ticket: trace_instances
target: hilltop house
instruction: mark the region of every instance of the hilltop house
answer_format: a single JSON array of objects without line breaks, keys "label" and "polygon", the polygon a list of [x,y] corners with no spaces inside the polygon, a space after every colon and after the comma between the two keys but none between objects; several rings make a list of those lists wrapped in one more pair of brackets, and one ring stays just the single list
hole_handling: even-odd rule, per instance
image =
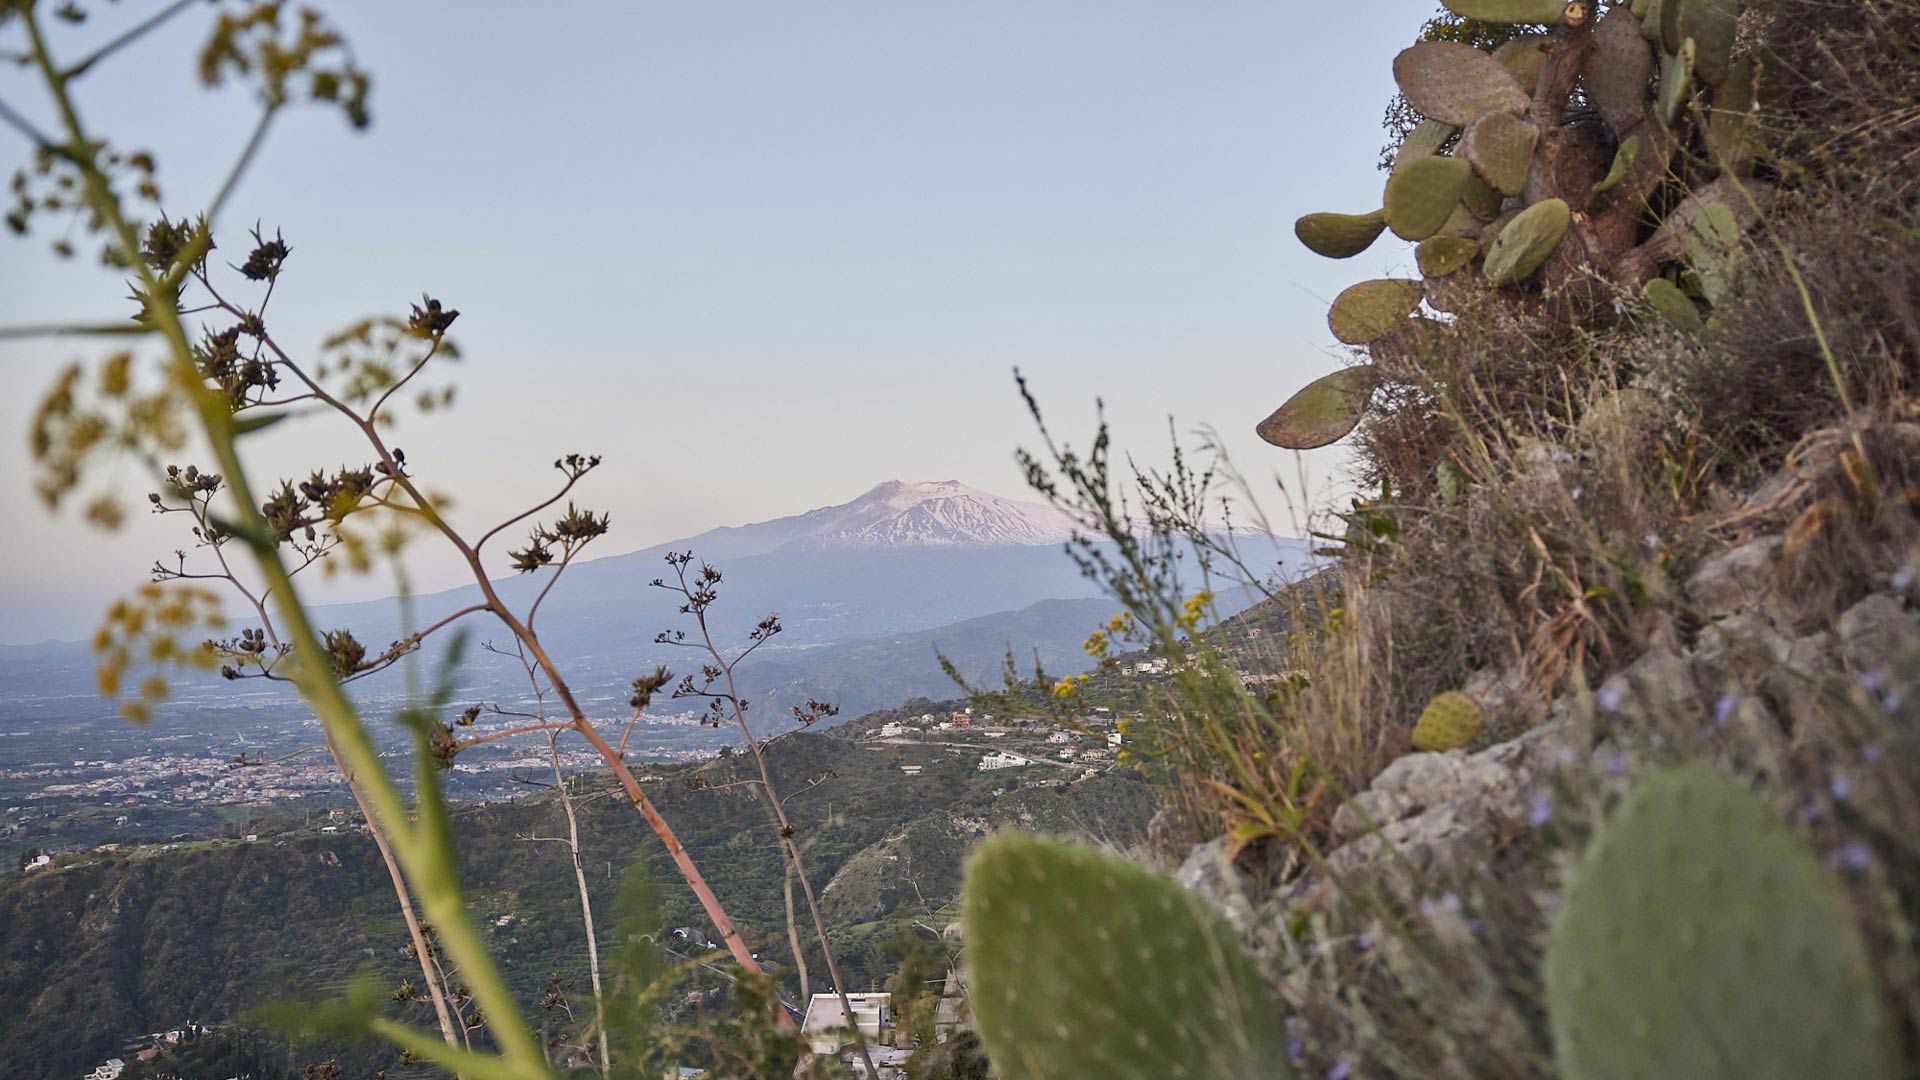
[{"label": "hilltop house", "polygon": [[85,1075],[81,1080],[116,1080],[125,1071],[125,1062],[119,1058],[113,1058],[98,1066],[91,1072]]},{"label": "hilltop house", "polygon": [[853,1043],[848,1031],[856,1027],[871,1048],[884,1042],[892,1027],[890,1008],[891,995],[887,993],[851,993],[844,995],[852,1009],[852,1020],[847,1019],[839,994],[830,993],[814,993],[809,1001],[802,1025],[802,1036],[815,1054],[833,1055]]},{"label": "hilltop house", "polygon": [[1000,751],[995,751],[982,756],[977,767],[979,771],[989,771],[1004,768],[1031,764],[1030,760],[1019,755]]}]

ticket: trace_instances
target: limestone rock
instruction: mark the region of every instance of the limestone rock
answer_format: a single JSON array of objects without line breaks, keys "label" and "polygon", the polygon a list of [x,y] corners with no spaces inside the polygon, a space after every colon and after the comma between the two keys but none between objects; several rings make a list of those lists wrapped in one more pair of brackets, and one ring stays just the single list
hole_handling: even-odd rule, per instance
[{"label": "limestone rock", "polygon": [[1779,536],[1769,536],[1724,551],[1704,561],[1687,582],[1687,596],[1710,618],[1719,618],[1759,604],[1773,592],[1776,568],[1780,558],[1783,542]]},{"label": "limestone rock", "polygon": [[1234,865],[1227,839],[1223,837],[1195,847],[1174,876],[1176,882],[1220,913],[1243,940],[1251,939],[1256,921],[1253,905],[1249,897],[1249,878]]}]

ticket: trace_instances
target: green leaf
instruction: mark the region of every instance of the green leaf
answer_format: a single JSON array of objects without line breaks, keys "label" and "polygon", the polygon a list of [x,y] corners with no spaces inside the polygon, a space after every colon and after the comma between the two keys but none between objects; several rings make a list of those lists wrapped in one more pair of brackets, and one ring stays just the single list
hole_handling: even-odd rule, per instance
[{"label": "green leaf", "polygon": [[1315,381],[1296,393],[1283,405],[1257,426],[1256,431],[1265,442],[1287,449],[1299,450],[1314,449],[1331,444],[1351,433],[1365,414],[1378,377],[1369,365],[1361,365],[1340,370]]},{"label": "green leaf", "polygon": [[1422,281],[1409,279],[1377,279],[1358,283],[1342,291],[1336,298],[1329,312],[1329,326],[1336,338],[1346,344],[1363,345],[1400,329],[1425,297]]},{"label": "green leaf", "polygon": [[269,413],[250,413],[233,417],[233,435],[238,437],[254,433],[270,427],[286,419],[292,414],[288,412],[273,412]]}]

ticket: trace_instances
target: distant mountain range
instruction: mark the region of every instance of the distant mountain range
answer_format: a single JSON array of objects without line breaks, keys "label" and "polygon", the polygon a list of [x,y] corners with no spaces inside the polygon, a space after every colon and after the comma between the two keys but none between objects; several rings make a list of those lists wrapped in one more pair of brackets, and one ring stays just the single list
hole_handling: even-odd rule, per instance
[{"label": "distant mountain range", "polygon": [[884,482],[850,502],[758,524],[719,528],[639,554],[690,547],[709,560],[763,554],[778,550],[887,550],[981,546],[1035,546],[1065,543],[1074,533],[1071,518],[1048,505],[1010,500],[955,481],[912,483],[895,480]]},{"label": "distant mountain range", "polygon": [[[675,595],[650,586],[669,574],[665,555],[687,550],[725,575],[709,621],[726,648],[745,647],[747,633],[762,616],[778,612],[785,631],[741,668],[742,690],[762,723],[774,723],[810,696],[837,702],[848,717],[917,696],[949,697],[956,689],[939,668],[937,652],[973,679],[995,679],[1010,648],[1028,669],[1034,656],[1064,674],[1086,669],[1081,642],[1112,613],[1112,606],[1061,549],[1074,532],[1069,517],[1047,505],[1008,499],[953,481],[912,483],[892,480],[848,502],[762,523],[720,528],[642,550],[575,564],[542,607],[537,628],[587,709],[604,717],[622,713],[630,679],[660,663],[679,669],[698,661],[684,650],[655,643],[658,632],[688,627]],[[7,684],[38,695],[89,670],[81,644],[0,648],[0,709],[13,694]],[[395,604],[379,601],[319,607],[315,613],[322,628],[348,627],[373,650],[402,635]],[[470,653],[461,694],[517,702],[527,695],[523,673],[489,655]],[[477,601],[478,588],[464,587],[417,598],[418,626]],[[552,570],[496,581],[502,599],[524,612]],[[1281,538],[1261,554],[1283,569],[1299,570],[1309,563],[1306,542]],[[369,698],[398,691],[398,678],[358,684]],[[470,619],[480,640],[500,637],[497,627]],[[1245,605],[1237,596],[1225,596],[1223,616]]]}]

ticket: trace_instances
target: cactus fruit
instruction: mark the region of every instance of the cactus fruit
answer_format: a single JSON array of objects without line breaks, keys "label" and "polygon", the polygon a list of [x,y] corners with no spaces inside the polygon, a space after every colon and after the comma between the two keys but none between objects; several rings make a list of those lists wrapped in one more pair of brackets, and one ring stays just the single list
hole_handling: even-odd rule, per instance
[{"label": "cactus fruit", "polygon": [[1386,227],[1387,219],[1384,209],[1362,215],[1316,213],[1303,216],[1295,222],[1295,234],[1302,244],[1316,253],[1329,258],[1347,258],[1365,251]]},{"label": "cactus fruit", "polygon": [[1393,62],[1394,77],[1407,101],[1423,115],[1461,128],[1489,112],[1525,112],[1529,98],[1509,71],[1485,52],[1463,43],[1427,40],[1400,52]]},{"label": "cactus fruit", "polygon": [[1336,338],[1347,345],[1363,345],[1383,337],[1404,326],[1409,315],[1418,308],[1424,296],[1422,281],[1402,279],[1378,279],[1358,283],[1342,291],[1336,298],[1329,312],[1329,326]]},{"label": "cactus fruit", "polygon": [[1853,1080],[1882,1076],[1883,1027],[1880,999],[1862,941],[1832,878],[1811,852],[1756,795],[1726,778],[1698,766],[1661,770],[1646,777],[1599,832],[1575,871],[1551,931],[1544,966],[1547,1002],[1560,1074],[1570,1080],[1622,1077],[1687,1077],[1702,1080],[1783,1080],[1806,1077]]},{"label": "cactus fruit", "polygon": [[1296,393],[1256,427],[1256,432],[1266,442],[1286,449],[1303,450],[1326,446],[1343,438],[1355,428],[1365,413],[1378,380],[1370,365],[1360,365],[1340,370],[1316,380]]},{"label": "cactus fruit", "polygon": [[1570,209],[1563,200],[1555,198],[1535,203],[1519,213],[1502,228],[1487,251],[1483,268],[1486,278],[1495,285],[1507,285],[1528,278],[1544,263],[1558,245],[1571,221]]},{"label": "cactus fruit", "polygon": [[1477,119],[1465,129],[1460,145],[1460,153],[1484,182],[1501,193],[1510,196],[1520,194],[1528,177],[1540,130],[1529,120],[1511,113],[1489,113]]},{"label": "cactus fruit", "polygon": [[1557,23],[1561,18],[1563,7],[1562,0],[1442,0],[1447,9],[1464,18],[1494,23]]},{"label": "cactus fruit", "polygon": [[1419,244],[1415,252],[1417,265],[1424,277],[1431,278],[1441,278],[1456,272],[1470,263],[1479,250],[1478,243],[1467,237],[1440,235],[1428,239]]},{"label": "cactus fruit", "polygon": [[1414,728],[1412,744],[1417,751],[1444,752],[1466,748],[1478,734],[1484,725],[1484,713],[1473,699],[1456,690],[1437,695],[1424,709]]},{"label": "cactus fruit", "polygon": [[1388,225],[1397,236],[1409,240],[1420,240],[1435,234],[1444,227],[1461,200],[1470,170],[1467,162],[1455,157],[1432,156],[1419,159],[1393,171],[1386,185],[1384,203]]},{"label": "cactus fruit", "polygon": [[1176,1076],[1218,1077],[1224,1080],[1277,1080],[1291,1076],[1280,1011],[1233,932],[1199,899],[1159,873],[1098,852],[1018,833],[1003,833],[984,842],[968,864],[962,904],[962,921],[975,1022],[995,1075],[1006,1080],[1058,1080],[1094,1076],[1119,1080],[1153,1080]]}]

